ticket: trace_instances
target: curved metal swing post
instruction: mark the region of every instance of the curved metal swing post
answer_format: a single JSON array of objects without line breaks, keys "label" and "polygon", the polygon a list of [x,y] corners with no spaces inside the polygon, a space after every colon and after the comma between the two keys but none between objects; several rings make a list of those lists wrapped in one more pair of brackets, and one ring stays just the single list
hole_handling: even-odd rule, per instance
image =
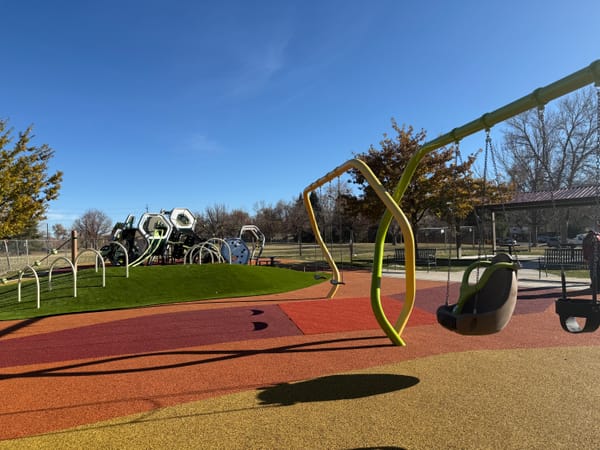
[{"label": "curved metal swing post", "polygon": [[[408,237],[405,250],[407,261],[413,260],[413,265],[407,264],[406,269],[406,298],[403,309],[398,320],[401,326],[398,330],[388,320],[383,310],[379,296],[371,297],[372,309],[379,324],[389,338],[397,345],[405,345],[400,335],[412,311],[416,290],[414,256],[415,252],[414,241],[408,219],[365,162],[358,159],[352,159],[341,165],[307,187],[303,193],[303,199],[315,237],[332,271],[334,281],[328,295],[329,299],[334,296],[339,286],[335,281],[340,280],[340,274],[336,264],[329,251],[320,233],[310,199],[310,193],[319,187],[351,169],[355,169],[359,171],[386,207],[386,213],[397,220],[403,234]],[[381,278],[381,271],[378,277]]]}]

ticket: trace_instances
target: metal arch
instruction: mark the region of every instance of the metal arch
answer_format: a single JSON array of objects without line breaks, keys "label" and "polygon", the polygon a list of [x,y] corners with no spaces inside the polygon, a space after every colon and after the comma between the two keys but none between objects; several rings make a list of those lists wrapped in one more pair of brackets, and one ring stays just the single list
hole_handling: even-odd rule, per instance
[{"label": "metal arch", "polygon": [[52,263],[49,270],[48,281],[48,290],[52,291],[52,272],[56,263],[61,260],[66,261],[70,266],[72,270],[73,278],[73,297],[76,298],[77,296],[77,272],[74,265],[70,259],[63,256],[58,256]]},{"label": "metal arch", "polygon": [[218,238],[212,238],[202,243],[196,244],[188,249],[184,256],[184,264],[193,264],[193,259],[197,252],[199,252],[199,264],[202,264],[202,256],[204,252],[209,254],[211,259],[211,263],[215,263],[215,257],[219,263],[226,262],[217,245],[213,241],[221,242],[222,240]]},{"label": "metal arch", "polygon": [[250,257],[248,263],[253,260],[258,261],[263,251],[265,246],[266,238],[258,226],[254,225],[242,225],[239,235],[239,239],[243,239],[243,233],[248,232],[254,237],[255,241],[253,245]]},{"label": "metal arch", "polygon": [[219,248],[215,243],[211,242],[204,242],[199,249],[199,264],[202,264],[202,257],[203,253],[207,253],[211,259],[211,264],[215,262],[215,258],[217,259],[217,263],[224,263],[226,262]]},{"label": "metal arch", "polygon": [[[218,256],[220,261],[229,263],[230,265],[232,262],[231,257],[232,255],[231,248],[229,244],[226,240],[219,238],[212,238],[206,241],[207,245],[208,244],[214,245],[217,249]],[[228,250],[228,258],[223,257],[222,247],[225,245]],[[215,242],[222,244],[219,246],[216,245]]]},{"label": "metal arch", "polygon": [[18,302],[21,303],[21,289],[22,277],[28,268],[33,274],[36,280],[37,294],[37,309],[39,309],[41,305],[40,296],[40,285],[39,278],[35,269],[31,265],[27,265],[19,272],[18,285]]},{"label": "metal arch", "polygon": [[111,244],[114,244],[119,246],[123,250],[125,257],[125,277],[129,279],[129,257],[127,248],[124,245],[117,241],[112,241]]},{"label": "metal arch", "polygon": [[186,250],[183,260],[184,261],[184,265],[191,264],[193,263],[193,258],[194,252],[198,250],[202,244],[195,244]]},{"label": "metal arch", "polygon": [[99,257],[102,265],[102,287],[104,288],[106,284],[105,282],[106,278],[105,273],[105,263],[103,258],[100,252],[94,249],[88,248],[81,250],[74,262],[75,271],[77,272],[77,267],[79,259],[84,253],[92,252],[92,253],[96,254],[97,258],[96,259],[96,265]]}]

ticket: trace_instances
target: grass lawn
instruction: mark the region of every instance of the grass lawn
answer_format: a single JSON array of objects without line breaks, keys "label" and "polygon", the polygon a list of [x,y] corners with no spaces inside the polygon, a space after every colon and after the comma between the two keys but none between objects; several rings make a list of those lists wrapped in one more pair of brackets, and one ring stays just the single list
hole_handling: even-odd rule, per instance
[{"label": "grass lawn", "polygon": [[129,308],[152,305],[221,298],[261,295],[295,290],[322,282],[324,280],[316,280],[313,273],[296,271],[273,267],[218,264],[212,265],[159,265],[130,268],[130,277],[126,279],[124,267],[106,267],[106,287],[102,289],[102,275],[101,268],[97,273],[93,269],[79,270],[77,278],[77,297],[73,298],[73,277],[71,273],[53,274],[52,281],[52,290],[48,290],[48,278],[40,276],[41,298],[41,307],[37,310],[36,287],[34,280],[24,281],[21,287],[21,303],[18,302],[17,285],[13,283],[0,287],[0,320],[18,319],[78,312]]}]

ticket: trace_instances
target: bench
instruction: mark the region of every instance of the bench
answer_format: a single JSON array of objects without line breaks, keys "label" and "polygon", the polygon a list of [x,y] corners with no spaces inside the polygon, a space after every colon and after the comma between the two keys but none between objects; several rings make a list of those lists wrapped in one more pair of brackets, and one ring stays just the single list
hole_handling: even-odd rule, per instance
[{"label": "bench", "polygon": [[256,259],[256,265],[262,265],[275,266],[279,264],[279,261],[275,260],[276,256],[269,256],[265,257],[260,257]]},{"label": "bench", "polygon": [[544,256],[540,258],[538,263],[539,265],[540,277],[543,268],[547,272],[548,269],[580,270],[589,268],[588,263],[584,261],[582,248],[576,248],[570,247],[568,248],[546,248],[544,252]]},{"label": "bench", "polygon": [[518,253],[526,251],[527,250],[519,248],[519,244],[498,244],[497,247],[502,247],[501,249],[497,249],[496,248],[495,253],[504,253],[508,250],[509,255],[518,254]]},{"label": "bench", "polygon": [[[437,266],[437,249],[433,248],[417,248],[416,250],[415,261],[416,265],[424,266],[426,265],[429,271],[432,266]],[[394,263],[405,265],[406,260],[405,255],[405,248],[395,248]]]}]

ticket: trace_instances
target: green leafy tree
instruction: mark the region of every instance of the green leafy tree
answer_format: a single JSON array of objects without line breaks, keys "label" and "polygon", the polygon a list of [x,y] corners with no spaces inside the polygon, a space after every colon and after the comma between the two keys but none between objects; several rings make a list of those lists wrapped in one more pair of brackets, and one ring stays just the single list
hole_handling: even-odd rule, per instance
[{"label": "green leafy tree", "polygon": [[[455,150],[452,146],[429,153],[421,161],[402,199],[401,207],[409,220],[415,234],[421,220],[428,212],[441,216],[447,211],[449,202],[455,205],[454,210],[463,213],[463,209],[468,207],[465,202],[471,203],[472,192],[468,192],[468,188],[457,190],[461,178],[468,173],[474,161],[473,155],[455,167],[453,166]],[[380,144],[380,149],[372,147],[365,153],[355,155],[371,168],[388,192],[393,192],[408,162],[425,141],[426,133],[422,130],[415,133],[412,127],[401,127],[392,119],[392,127],[398,133],[394,139],[385,135]],[[359,185],[362,194],[359,198],[361,213],[377,221],[383,215],[385,207],[359,171],[352,171],[353,182]],[[450,182],[454,189],[448,189]]]},{"label": "green leafy tree", "polygon": [[[485,183],[487,192],[482,192],[483,182],[473,177],[471,168],[477,156],[471,155],[464,159],[456,157],[457,153],[455,146],[449,146],[437,150],[426,155],[421,161],[403,197],[400,205],[407,217],[415,234],[417,233],[420,221],[428,214],[434,215],[450,224],[458,231],[464,220],[468,218],[477,205],[498,199],[501,191],[489,183]],[[372,147],[365,153],[355,156],[367,163],[388,191],[393,192],[409,161],[425,141],[426,133],[422,130],[415,133],[412,127],[400,126],[392,119],[392,127],[398,133],[394,139],[385,135],[380,144],[380,149]],[[362,194],[357,197],[347,199],[349,207],[363,215],[378,221],[384,213],[385,207],[359,171],[351,171],[353,182],[359,186]],[[397,226],[389,228],[393,234],[398,232]],[[460,240],[456,244],[460,249]]]},{"label": "green leafy tree", "polygon": [[12,129],[7,127],[7,120],[0,120],[0,237],[8,238],[22,234],[32,223],[36,224],[45,219],[48,203],[58,197],[60,187],[62,179],[62,172],[58,171],[52,174],[48,174],[48,165],[55,152],[46,144],[38,146],[30,145],[33,137],[31,126],[19,134],[17,139],[13,144]]}]

